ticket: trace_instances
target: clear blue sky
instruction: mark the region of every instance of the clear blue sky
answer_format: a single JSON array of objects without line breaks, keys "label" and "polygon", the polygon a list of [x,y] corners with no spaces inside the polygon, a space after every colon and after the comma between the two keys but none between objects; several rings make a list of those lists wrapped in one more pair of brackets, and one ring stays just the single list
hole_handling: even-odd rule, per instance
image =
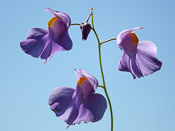
[{"label": "clear blue sky", "polygon": [[[25,54],[21,49],[19,45],[20,41],[25,40],[29,30],[34,27],[38,27],[47,29],[47,24],[52,15],[44,10],[46,7],[66,12],[70,15],[73,23],[81,23],[86,19],[90,12],[90,8],[94,6],[94,18],[95,26],[101,41],[116,37],[121,30],[138,26],[144,26],[145,28],[136,32],[140,40],[149,40],[154,42],[158,48],[158,57],[163,63],[162,69],[154,74],[140,79],[133,80],[131,74],[117,71],[117,65],[121,55],[121,52],[115,41],[107,43],[102,46],[102,53],[105,77],[108,91],[112,102],[114,114],[114,131],[175,131],[175,113],[175,45],[174,41],[175,35],[175,7],[174,9],[175,2],[172,0],[112,0],[105,1],[95,0],[32,0],[28,1],[22,0],[1,0],[0,9],[0,14],[1,18],[0,23],[1,27],[0,36],[1,40],[0,49],[0,56],[2,56],[0,64],[0,131],[64,131],[66,126],[64,122],[58,119],[52,111],[51,113],[48,103],[48,98],[52,90],[58,86],[69,86],[75,88],[77,80],[72,69],[84,69],[96,77],[101,85],[102,83],[98,60],[97,43],[93,33],[91,32],[87,41],[82,41],[79,26],[70,26],[69,33],[74,45],[72,50],[68,52],[60,52],[56,54],[45,65],[41,59],[37,59]],[[102,120],[96,123],[81,124],[69,127],[68,131],[96,131],[110,131],[110,113],[108,108]],[[104,94],[102,89],[98,88],[97,92]]]}]

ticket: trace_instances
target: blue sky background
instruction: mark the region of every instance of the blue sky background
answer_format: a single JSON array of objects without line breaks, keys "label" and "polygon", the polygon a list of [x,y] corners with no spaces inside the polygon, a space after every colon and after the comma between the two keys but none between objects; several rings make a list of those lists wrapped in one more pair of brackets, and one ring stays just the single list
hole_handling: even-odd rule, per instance
[{"label": "blue sky background", "polygon": [[[145,28],[136,32],[140,40],[149,40],[154,42],[158,48],[158,57],[163,63],[162,69],[152,75],[139,79],[133,80],[131,74],[117,71],[117,67],[121,52],[115,41],[107,43],[102,46],[102,59],[108,92],[111,98],[114,114],[114,131],[175,131],[175,75],[175,45],[174,41],[175,35],[175,2],[172,0],[114,0],[103,1],[97,0],[32,0],[28,1],[24,0],[1,0],[0,9],[0,14],[1,18],[0,23],[1,27],[0,36],[1,40],[0,49],[1,62],[0,63],[0,131],[64,131],[66,126],[64,122],[58,119],[52,111],[51,113],[48,103],[48,98],[52,90],[58,86],[69,86],[75,88],[77,80],[72,69],[84,69],[96,77],[101,85],[102,83],[98,59],[97,44],[94,34],[91,32],[87,41],[82,41],[79,26],[74,26],[70,27],[69,32],[74,45],[72,50],[68,52],[60,52],[56,54],[45,65],[41,59],[37,59],[25,54],[21,49],[19,45],[20,41],[25,40],[29,30],[34,27],[38,27],[47,29],[48,20],[52,18],[52,15],[43,9],[47,7],[57,10],[63,11],[69,14],[73,23],[81,23],[86,19],[90,12],[90,8],[94,6],[94,17],[95,27],[101,41],[116,37],[119,32],[125,29],[132,28],[138,26],[144,26]],[[110,113],[108,107],[102,120],[96,123],[81,124],[69,127],[68,131],[90,131],[105,131],[110,130]],[[102,89],[98,88],[97,92],[104,94]]]}]

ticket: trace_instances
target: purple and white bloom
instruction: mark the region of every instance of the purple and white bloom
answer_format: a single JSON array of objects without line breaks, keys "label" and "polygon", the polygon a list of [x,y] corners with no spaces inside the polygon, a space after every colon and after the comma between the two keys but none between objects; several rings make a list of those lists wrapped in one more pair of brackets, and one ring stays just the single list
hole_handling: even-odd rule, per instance
[{"label": "purple and white bloom", "polygon": [[94,122],[98,121],[102,118],[107,107],[107,103],[105,97],[95,92],[98,86],[98,82],[96,78],[81,68],[80,70],[74,70],[78,81],[75,89],[68,87],[58,87],[52,91],[50,96],[49,99],[49,103],[51,110],[55,112],[56,116],[65,121],[68,125],[68,127],[71,125],[78,124],[82,122],[86,123],[89,122]]},{"label": "purple and white bloom", "polygon": [[43,29],[39,28],[32,28],[29,33],[26,40],[25,40],[19,43],[24,52],[32,56],[37,58],[39,57],[46,60],[45,62],[49,60],[55,53],[59,51],[63,51],[70,50],[72,47],[72,42],[69,36],[68,31],[69,26],[70,28],[71,21],[70,17],[65,13],[63,12],[57,11],[47,8],[46,9],[46,10],[51,12],[52,13],[54,17],[49,20],[48,25],[48,30]]},{"label": "purple and white bloom", "polygon": [[157,48],[155,44],[153,42],[149,41],[139,41],[138,38],[135,33],[132,32],[138,29],[142,29],[144,27],[135,27],[135,28],[122,31],[117,37],[117,43],[119,47],[122,51],[122,54],[118,67],[119,70],[122,71],[130,72],[133,76],[134,80],[137,76],[138,78],[149,75],[159,70],[160,70],[161,66],[162,66],[162,62],[157,59]]}]

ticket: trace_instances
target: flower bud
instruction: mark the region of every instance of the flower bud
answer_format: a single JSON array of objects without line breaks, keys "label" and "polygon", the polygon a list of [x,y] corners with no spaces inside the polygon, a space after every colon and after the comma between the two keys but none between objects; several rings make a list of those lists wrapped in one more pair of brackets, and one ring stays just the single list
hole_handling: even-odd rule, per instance
[{"label": "flower bud", "polygon": [[80,27],[82,34],[82,40],[86,40],[91,30],[91,26],[87,21],[85,22],[80,25]]}]

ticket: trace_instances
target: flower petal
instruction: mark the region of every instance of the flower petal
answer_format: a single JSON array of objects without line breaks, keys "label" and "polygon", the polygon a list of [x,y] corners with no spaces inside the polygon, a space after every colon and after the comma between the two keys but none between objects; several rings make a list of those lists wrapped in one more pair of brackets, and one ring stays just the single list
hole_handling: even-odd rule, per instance
[{"label": "flower petal", "polygon": [[65,31],[67,32],[63,32],[65,33],[60,36],[58,36],[56,41],[55,42],[66,50],[71,50],[73,45],[72,42],[72,41],[69,36],[68,31]]},{"label": "flower petal", "polygon": [[75,92],[75,89],[67,87],[58,87],[56,88],[52,91],[50,96],[49,99],[49,105],[51,106],[51,110],[55,112],[58,117],[64,114],[65,114],[69,115],[70,114],[65,112],[71,107],[71,106],[73,102],[73,101],[72,97],[74,92]]},{"label": "flower petal", "polygon": [[65,13],[60,11],[56,11],[49,8],[45,8],[45,10],[49,11],[56,17],[58,17],[62,19],[66,25],[67,29],[70,27],[71,21],[70,17]]},{"label": "flower petal", "polygon": [[53,26],[51,27],[49,27],[49,37],[56,43],[61,46],[66,50],[70,50],[72,47],[72,42],[69,36],[67,29],[66,29],[64,24],[62,20],[61,19],[57,19],[53,24]]},{"label": "flower petal", "polygon": [[88,81],[90,80],[88,80],[84,77],[83,77],[79,79],[77,83],[77,87],[76,88],[77,94],[81,94],[83,98],[89,97],[91,95],[95,92],[94,90],[94,86]]},{"label": "flower petal", "polygon": [[92,121],[93,121],[94,117],[94,116],[91,111],[87,109],[83,103],[82,102],[79,108],[78,115],[74,122],[72,123],[75,124],[80,124],[82,122],[86,123]]},{"label": "flower petal", "polygon": [[21,42],[20,41],[20,45],[24,52],[34,57],[38,58],[41,54],[44,48],[45,44],[45,38],[44,40],[45,34],[46,36],[48,32],[46,30],[39,28],[35,28],[31,29],[31,30],[28,35],[27,40],[25,40]]},{"label": "flower petal", "polygon": [[53,41],[48,38],[46,42],[45,47],[43,50],[43,51],[40,56],[42,60],[43,59],[46,59],[45,63],[46,62],[57,52],[60,51],[64,51],[65,49]]},{"label": "flower petal", "polygon": [[49,19],[48,25],[49,29],[49,34],[50,38],[51,38],[56,41],[57,37],[58,37],[64,34],[67,30],[65,25],[63,21],[60,19],[52,20],[57,17],[53,17],[50,21]]},{"label": "flower petal", "polygon": [[129,65],[129,60],[128,62],[129,59],[127,54],[122,51],[122,55],[118,65],[118,70],[123,71],[130,72],[129,67],[128,69]]},{"label": "flower petal", "polygon": [[162,66],[162,62],[157,59],[157,48],[153,42],[149,41],[143,41],[139,43],[138,46],[137,53],[138,51],[137,60],[139,65],[141,69],[141,72],[144,73],[142,74],[146,76],[151,74],[159,70],[160,70],[161,66]]},{"label": "flower petal", "polygon": [[136,58],[137,54],[130,56],[129,61],[130,59],[130,69],[132,73],[134,76],[133,75],[134,79],[136,77],[141,78],[139,77],[143,77],[143,75],[141,71],[141,67],[140,69],[138,62]]},{"label": "flower petal", "polygon": [[[62,47],[57,43],[56,43],[52,40],[50,38],[47,31],[43,29],[37,28],[33,28],[29,33],[27,40],[20,42],[20,45],[24,52],[32,56],[37,58],[40,57],[42,59],[46,59],[47,62],[56,52],[60,51],[64,51],[65,49]],[[69,41],[70,40],[65,38],[67,38],[67,34],[65,33],[61,39],[60,37],[60,42],[65,43],[64,47],[67,49],[71,48],[70,47],[70,45],[67,45],[66,42],[68,43]]]},{"label": "flower petal", "polygon": [[77,118],[78,114],[78,107],[77,106],[72,104],[72,105],[69,106],[66,110],[64,114],[59,117],[60,119],[65,121],[68,125],[73,125],[76,118]]},{"label": "flower petal", "polygon": [[93,121],[91,122],[95,122],[101,120],[107,107],[107,102],[105,98],[105,97],[100,94],[96,94],[92,95],[89,99],[89,103],[88,101],[87,107],[94,115],[95,116]]},{"label": "flower petal", "polygon": [[74,122],[74,124],[82,122],[86,123],[91,121],[94,122],[98,121],[102,118],[107,107],[107,103],[105,98],[102,95],[98,94],[94,94],[92,95],[82,103],[81,104],[79,109],[79,113],[78,116]]},{"label": "flower petal", "polygon": [[78,70],[74,69],[75,74],[78,80],[79,79],[82,77],[85,77],[90,83],[93,87],[94,92],[96,90],[98,86],[98,82],[96,78],[84,70],[82,69]]},{"label": "flower petal", "polygon": [[126,35],[136,30],[144,28],[142,27],[134,27],[136,28],[128,29],[124,30],[118,34],[117,39],[116,38],[118,46],[120,47],[121,43]]},{"label": "flower petal", "polygon": [[121,58],[121,59],[119,63],[118,68],[120,71],[124,71],[129,72],[132,74],[134,79],[137,77],[139,78],[144,76],[143,75],[140,69],[136,60],[136,54],[134,54],[130,56],[128,56],[124,51]]},{"label": "flower petal", "polygon": [[48,31],[44,29],[38,28],[32,28],[29,32],[29,33],[27,37],[27,39],[36,39],[41,38],[48,33]]}]

